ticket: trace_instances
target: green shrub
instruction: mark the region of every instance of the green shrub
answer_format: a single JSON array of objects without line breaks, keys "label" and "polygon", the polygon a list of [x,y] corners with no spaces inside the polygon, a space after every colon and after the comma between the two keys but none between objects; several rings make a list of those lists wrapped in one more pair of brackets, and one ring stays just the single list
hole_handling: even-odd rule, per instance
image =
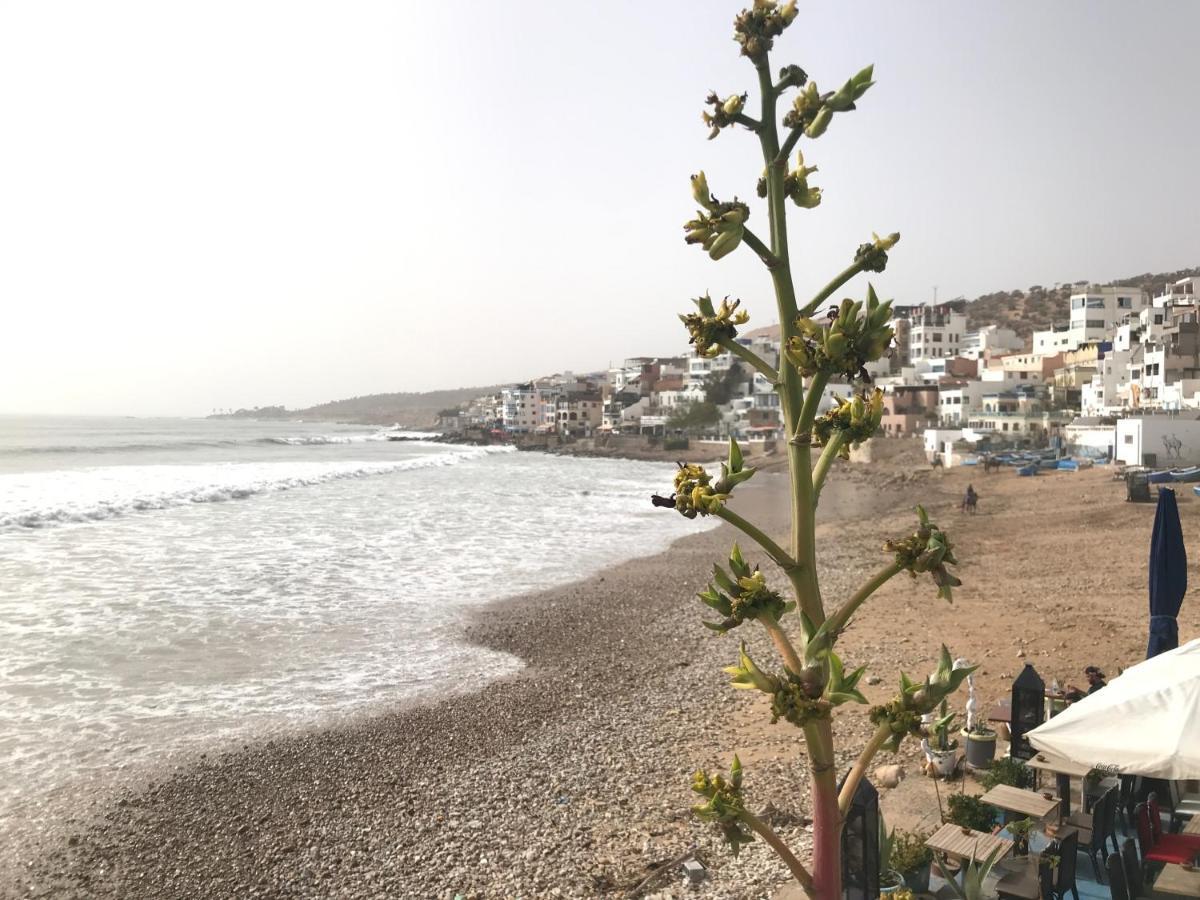
[{"label": "green shrub", "polygon": [[978,831],[985,832],[990,832],[994,823],[995,814],[993,808],[982,801],[980,795],[954,794],[948,798],[949,814],[948,819],[952,823]]},{"label": "green shrub", "polygon": [[1033,788],[1035,781],[1035,771],[1029,768],[1023,761],[1009,757],[1003,757],[994,761],[992,765],[981,778],[981,783],[985,790],[990,790],[999,785],[1007,785],[1023,789]]},{"label": "green shrub", "polygon": [[897,829],[893,834],[891,853],[891,867],[903,875],[918,872],[929,865],[933,858],[933,850],[924,844],[930,835]]}]

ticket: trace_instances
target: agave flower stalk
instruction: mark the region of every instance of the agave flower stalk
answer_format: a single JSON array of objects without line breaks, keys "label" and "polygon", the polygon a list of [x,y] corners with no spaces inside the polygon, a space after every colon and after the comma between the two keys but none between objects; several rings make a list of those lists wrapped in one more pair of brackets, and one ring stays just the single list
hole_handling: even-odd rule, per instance
[{"label": "agave flower stalk", "polygon": [[[775,589],[765,572],[750,567],[735,544],[726,566],[717,565],[700,599],[721,618],[703,623],[720,636],[740,627],[763,627],[772,641],[779,663],[759,665],[741,645],[736,664],[725,668],[735,688],[769,694],[772,719],[796,726],[806,745],[811,781],[812,855],[805,863],[766,825],[746,810],[741,795],[744,772],[736,757],[729,778],[696,773],[692,788],[707,798],[696,814],[718,825],[735,854],[745,843],[761,838],[779,854],[806,893],[817,900],[841,900],[841,827],[851,797],[877,752],[896,751],[904,738],[929,735],[921,720],[957,689],[974,668],[953,669],[953,659],[943,646],[937,670],[919,682],[902,674],[895,699],[869,710],[875,731],[838,788],[832,712],[842,704],[867,702],[857,687],[866,667],[848,668],[836,651],[838,639],[863,604],[886,582],[903,572],[931,576],[939,596],[949,600],[959,581],[946,567],[957,565],[950,540],[919,506],[916,530],[883,546],[892,559],[829,613],[821,591],[815,546],[815,508],[831,467],[880,428],[883,394],[868,387],[868,366],[888,353],[893,337],[890,301],[881,301],[870,284],[861,300],[845,298],[830,306],[830,299],[860,273],[882,273],[900,234],[876,235],[859,246],[841,272],[802,306],[797,299],[789,252],[787,202],[807,211],[818,208],[824,195],[800,142],[816,140],[855,106],[875,82],[873,66],[863,68],[832,91],[823,92],[799,65],[785,65],[774,81],[769,57],[776,40],[798,16],[796,1],[757,0],[735,18],[734,37],[757,72],[757,92],[709,93],[703,116],[711,140],[726,132],[752,133],[760,144],[764,166],[755,191],[766,202],[767,232],[760,238],[751,202],[714,194],[703,171],[691,177],[691,194],[699,209],[684,227],[686,240],[719,261],[745,245],[764,265],[772,283],[781,330],[781,353],[776,367],[737,341],[738,328],[749,320],[739,300],[726,298],[717,307],[707,294],[695,300],[696,311],[681,316],[697,354],[708,357],[730,352],[764,377],[779,396],[787,440],[791,529],[787,542],[778,542],[731,508],[737,486],[755,474],[733,439],[719,477],[699,466],[680,463],[670,497],[654,496],[655,506],[670,507],[689,518],[715,516],[732,525],[766,552],[785,582],[790,598]],[[850,381],[853,393],[821,413],[823,391],[829,382]]]}]

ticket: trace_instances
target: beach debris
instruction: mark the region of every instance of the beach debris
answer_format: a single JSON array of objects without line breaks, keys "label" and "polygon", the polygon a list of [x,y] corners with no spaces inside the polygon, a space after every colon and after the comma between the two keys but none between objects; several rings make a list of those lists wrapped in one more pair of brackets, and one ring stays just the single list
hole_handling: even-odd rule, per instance
[{"label": "beach debris", "polygon": [[704,881],[707,876],[707,868],[697,859],[693,857],[684,861],[681,867],[689,883],[694,886],[698,886]]}]

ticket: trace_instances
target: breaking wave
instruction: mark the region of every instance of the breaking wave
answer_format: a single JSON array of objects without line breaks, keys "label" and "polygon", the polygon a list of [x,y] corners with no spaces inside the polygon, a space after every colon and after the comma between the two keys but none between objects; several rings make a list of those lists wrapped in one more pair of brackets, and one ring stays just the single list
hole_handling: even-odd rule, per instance
[{"label": "breaking wave", "polygon": [[224,502],[347,479],[370,477],[433,467],[451,466],[497,453],[512,452],[513,448],[502,445],[449,451],[397,461],[298,462],[195,465],[126,466],[0,476],[0,529],[33,529],[73,523],[95,522],[137,512],[194,504]]}]

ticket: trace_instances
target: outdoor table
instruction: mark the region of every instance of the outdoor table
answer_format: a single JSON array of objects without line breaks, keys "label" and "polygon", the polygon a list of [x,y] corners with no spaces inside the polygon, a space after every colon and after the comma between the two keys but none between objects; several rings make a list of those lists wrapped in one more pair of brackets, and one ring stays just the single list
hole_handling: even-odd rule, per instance
[{"label": "outdoor table", "polygon": [[988,713],[988,722],[1002,722],[1006,724],[1011,724],[1011,698],[1005,698],[996,702]]},{"label": "outdoor table", "polygon": [[1200,896],[1200,869],[1186,870],[1180,865],[1166,864],[1153,883],[1154,892],[1195,898]]},{"label": "outdoor table", "polygon": [[963,827],[952,823],[947,823],[925,841],[926,846],[937,852],[959,860],[973,859],[979,861],[985,860],[998,846],[1003,849],[997,858],[1002,858],[1008,854],[1012,847],[1012,840],[995,835],[972,830],[964,834]]},{"label": "outdoor table", "polygon": [[1025,817],[1041,820],[1055,811],[1059,806],[1059,799],[1047,800],[1042,794],[1006,785],[998,785],[981,796],[982,802]]},{"label": "outdoor table", "polygon": [[1077,763],[1060,756],[1044,752],[1039,752],[1025,763],[1035,770],[1052,772],[1056,775],[1057,789],[1062,802],[1061,816],[1066,819],[1070,814],[1070,780],[1072,776],[1082,778],[1091,770],[1090,766]]},{"label": "outdoor table", "polygon": [[1196,816],[1193,816],[1182,830],[1183,834],[1189,834],[1200,835],[1200,815]]}]

